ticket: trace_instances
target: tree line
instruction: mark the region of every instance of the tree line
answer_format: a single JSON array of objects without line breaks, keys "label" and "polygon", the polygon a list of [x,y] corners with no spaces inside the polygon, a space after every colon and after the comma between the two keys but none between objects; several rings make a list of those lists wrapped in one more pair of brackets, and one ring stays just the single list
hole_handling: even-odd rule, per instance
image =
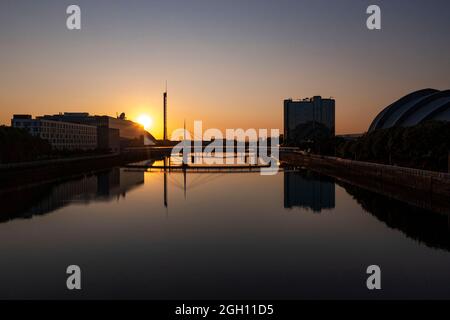
[{"label": "tree line", "polygon": [[347,141],[338,138],[336,141],[336,156],[351,159],[363,161],[370,161],[385,164],[403,166],[421,169],[439,171],[447,171],[450,147],[450,123],[441,121],[430,121],[411,127],[394,127],[386,129],[380,129],[366,134],[354,141]]},{"label": "tree line", "polygon": [[34,161],[62,158],[76,156],[86,156],[102,154],[108,151],[98,149],[94,150],[61,150],[53,149],[51,145],[48,141],[32,135],[26,130],[18,128],[4,126],[0,126],[0,163],[12,163]]},{"label": "tree line", "polygon": [[394,127],[386,129],[381,129],[366,133],[358,139],[346,139],[342,137],[332,137],[322,125],[301,125],[293,132],[294,139],[284,145],[296,146],[313,153],[333,156],[360,161],[364,161],[436,171],[448,171],[450,144],[450,122],[438,121],[428,121],[412,127]]},{"label": "tree line", "polygon": [[8,163],[32,161],[39,160],[51,154],[52,150],[51,145],[46,140],[30,135],[26,130],[10,127],[0,126],[0,163]]}]

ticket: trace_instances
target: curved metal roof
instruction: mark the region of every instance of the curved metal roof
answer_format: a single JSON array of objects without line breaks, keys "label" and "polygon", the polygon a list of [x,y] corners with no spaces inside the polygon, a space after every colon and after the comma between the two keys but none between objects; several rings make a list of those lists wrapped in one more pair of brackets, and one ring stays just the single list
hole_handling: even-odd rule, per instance
[{"label": "curved metal roof", "polygon": [[433,89],[424,89],[409,94],[390,105],[380,112],[369,127],[369,132],[379,129],[383,129],[398,126],[413,126],[428,120],[437,120],[450,121],[450,90],[440,91]]}]

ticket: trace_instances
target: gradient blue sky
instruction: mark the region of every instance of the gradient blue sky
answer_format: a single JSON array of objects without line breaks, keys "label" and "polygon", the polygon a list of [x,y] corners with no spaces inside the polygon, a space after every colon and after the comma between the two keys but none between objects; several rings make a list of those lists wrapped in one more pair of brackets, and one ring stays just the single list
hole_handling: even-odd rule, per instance
[{"label": "gradient blue sky", "polygon": [[[195,120],[204,120],[204,127],[231,128],[282,128],[282,102],[286,97],[299,98],[319,95],[336,98],[336,124],[338,133],[364,132],[373,118],[383,107],[411,91],[427,87],[450,89],[450,0],[400,0],[378,1],[350,0],[219,0],[70,0],[2,0],[0,4],[0,123],[7,124],[13,113],[45,114],[66,111],[87,111],[94,114],[115,114],[124,110],[132,120],[142,113],[150,114],[156,122],[152,132],[157,136],[161,136],[161,95],[167,79],[169,84],[169,130],[182,127],[184,118],[190,125]],[[79,4],[82,10],[82,31],[66,30],[66,7],[71,4]],[[369,31],[366,27],[366,7],[377,3],[382,9],[382,31]]]}]

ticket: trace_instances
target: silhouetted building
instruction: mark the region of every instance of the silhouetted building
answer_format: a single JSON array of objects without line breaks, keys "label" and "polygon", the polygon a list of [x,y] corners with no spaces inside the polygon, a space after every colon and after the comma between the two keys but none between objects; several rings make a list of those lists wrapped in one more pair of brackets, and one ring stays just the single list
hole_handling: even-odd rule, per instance
[{"label": "silhouetted building", "polygon": [[106,127],[97,127],[98,139],[98,148],[101,150],[108,150],[115,153],[120,152],[121,146],[120,134],[120,130],[118,129],[114,129]]},{"label": "silhouetted building", "polygon": [[[142,125],[126,119],[125,114],[122,113],[119,117],[115,118],[107,116],[93,116],[86,113],[63,113],[65,114],[51,115],[47,115],[37,118],[57,121],[61,121],[75,123],[85,124],[104,129],[99,130],[99,149],[116,149],[118,144],[123,148],[126,147],[135,146],[154,145],[156,144],[156,140],[150,133],[146,131]],[[117,140],[117,132],[114,130],[118,130],[119,138],[119,142]]]},{"label": "silhouetted building", "polygon": [[315,212],[320,212],[324,209],[333,209],[335,206],[335,182],[319,176],[312,176],[311,173],[305,172],[290,172],[284,171],[284,207],[289,208],[298,207],[310,209]]},{"label": "silhouetted building", "polygon": [[369,132],[379,129],[383,129],[400,126],[401,127],[405,127],[414,126],[423,122],[430,120],[450,121],[450,90],[440,91],[433,89],[423,89],[409,94],[390,105],[380,112],[373,121],[369,128]]},{"label": "silhouetted building", "polygon": [[12,127],[24,129],[32,135],[48,141],[52,147],[52,148],[60,150],[92,150],[96,149],[98,144],[97,135],[97,129],[95,126],[83,124],[59,121],[55,121],[38,118],[33,120],[31,115],[14,115],[11,123]]},{"label": "silhouetted building", "polygon": [[347,134],[337,135],[337,137],[341,138],[347,141],[354,141],[360,138],[364,135],[363,133],[360,133],[356,134]]},{"label": "silhouetted building", "polygon": [[300,100],[295,100],[289,99],[284,101],[284,140],[286,144],[293,141],[300,141],[303,139],[313,139],[319,130],[321,135],[334,136],[335,132],[335,100],[331,99],[323,99],[319,96],[314,96],[316,97]]}]

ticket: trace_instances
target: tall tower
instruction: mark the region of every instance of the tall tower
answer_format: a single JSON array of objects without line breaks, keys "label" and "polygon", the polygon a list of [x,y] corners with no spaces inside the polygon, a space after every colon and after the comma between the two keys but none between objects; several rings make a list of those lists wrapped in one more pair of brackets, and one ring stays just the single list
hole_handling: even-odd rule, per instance
[{"label": "tall tower", "polygon": [[163,118],[164,116],[163,123],[163,127],[164,125],[163,132],[163,141],[167,141],[167,82],[166,84],[166,89],[163,95]]}]

